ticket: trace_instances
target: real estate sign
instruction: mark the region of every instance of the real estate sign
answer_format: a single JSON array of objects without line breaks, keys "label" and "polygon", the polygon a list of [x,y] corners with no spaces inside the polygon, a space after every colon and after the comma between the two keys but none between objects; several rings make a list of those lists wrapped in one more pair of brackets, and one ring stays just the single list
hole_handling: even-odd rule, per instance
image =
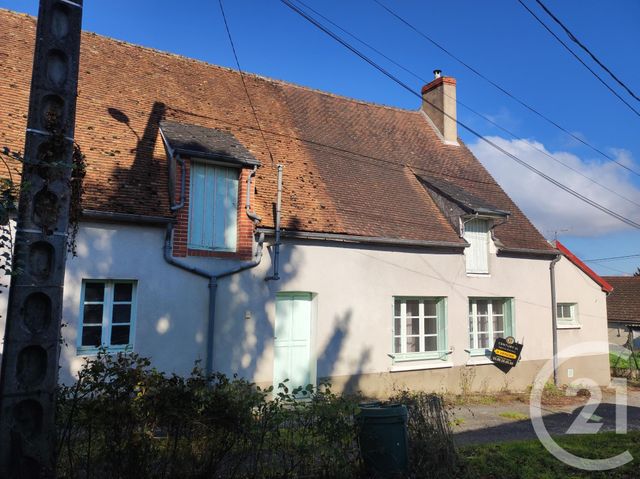
[{"label": "real estate sign", "polygon": [[498,368],[506,373],[517,364],[524,344],[517,343],[513,337],[510,336],[506,338],[497,338],[493,347],[490,358]]}]

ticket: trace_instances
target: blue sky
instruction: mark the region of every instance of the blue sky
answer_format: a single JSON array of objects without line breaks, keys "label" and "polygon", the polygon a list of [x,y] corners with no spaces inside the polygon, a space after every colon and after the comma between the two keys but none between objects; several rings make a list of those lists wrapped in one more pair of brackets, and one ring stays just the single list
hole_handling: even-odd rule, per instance
[{"label": "blue sky", "polygon": [[[616,160],[640,172],[640,118],[614,97],[533,19],[516,0],[472,1],[382,1],[461,59],[573,133]],[[518,141],[459,106],[457,118],[510,151],[579,192],[632,220],[640,223],[640,177],[625,170],[524,109],[385,12],[372,0],[304,0],[305,3],[423,78],[432,79],[432,70],[437,68],[458,80],[457,99],[519,136]],[[225,0],[225,8],[242,67],[251,72],[363,100],[411,109],[419,108],[417,99],[275,0]],[[217,1],[187,0],[85,1],[83,28],[100,34],[229,67],[235,66]],[[552,240],[554,235],[583,259],[640,254],[640,232],[579,202],[461,130],[460,135],[545,236]],[[640,66],[636,51],[640,41],[640,2],[633,0],[603,1],[545,0],[546,5],[620,78],[640,97]],[[631,274],[640,264],[640,257],[625,260],[587,263],[602,275]],[[39,2],[35,0],[0,0],[1,7],[36,15]],[[418,91],[423,82],[364,49],[384,66]],[[523,0],[572,46],[568,39],[537,6],[534,0]],[[572,171],[554,162],[540,151],[550,154],[572,167]],[[624,98],[640,111],[640,103],[625,94]],[[605,185],[604,189],[584,176]],[[612,85],[605,73],[596,69]]]}]

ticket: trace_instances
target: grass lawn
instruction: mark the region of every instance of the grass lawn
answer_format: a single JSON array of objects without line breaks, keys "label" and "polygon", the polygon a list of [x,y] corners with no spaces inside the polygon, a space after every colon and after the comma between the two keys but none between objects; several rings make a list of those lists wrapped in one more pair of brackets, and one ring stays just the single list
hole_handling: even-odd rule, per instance
[{"label": "grass lawn", "polygon": [[470,446],[459,449],[462,460],[462,470],[459,477],[486,479],[541,479],[564,478],[598,478],[627,479],[640,477],[640,432],[634,431],[627,434],[604,433],[593,435],[578,435],[564,436],[556,439],[561,446],[573,454],[586,458],[594,459],[609,458],[628,450],[635,459],[621,468],[609,471],[592,472],[575,469],[561,462],[549,453],[538,440],[533,440],[496,444]]},{"label": "grass lawn", "polygon": [[521,413],[517,412],[506,411],[499,414],[500,417],[517,421],[520,421],[529,419],[529,416],[526,415]]}]

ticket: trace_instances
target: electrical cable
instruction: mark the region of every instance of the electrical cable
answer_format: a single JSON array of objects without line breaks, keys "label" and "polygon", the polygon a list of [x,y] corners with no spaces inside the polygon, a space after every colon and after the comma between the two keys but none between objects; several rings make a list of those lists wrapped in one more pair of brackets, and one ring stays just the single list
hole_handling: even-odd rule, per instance
[{"label": "electrical cable", "polygon": [[[495,122],[488,117],[465,104],[458,99],[450,96],[445,93],[445,96],[455,99],[457,104],[486,121],[515,139],[521,141],[526,142],[528,146],[554,161],[558,163],[612,194],[636,206],[640,207],[639,203],[619,193],[613,189],[584,174],[579,170],[569,165],[542,149],[536,146]],[[344,33],[354,39],[391,63],[426,84],[430,82],[413,71],[397,62],[370,44],[348,31],[305,3],[301,0],[293,0],[323,19]]]},{"label": "electrical cable", "polygon": [[223,5],[223,0],[219,0],[219,4],[226,31],[228,36],[238,71],[240,75],[243,87],[258,128],[262,136],[263,141],[266,147],[272,164],[274,164],[274,159],[270,148],[263,131],[254,106],[252,101],[244,78],[244,74],[239,61],[226,16]]},{"label": "electrical cable", "polygon": [[637,110],[630,104],[606,82],[589,66],[552,30],[545,24],[543,20],[536,15],[522,0],[517,0],[551,35],[580,63],[602,84],[615,96],[637,115],[640,117],[640,111]]},{"label": "electrical cable", "polygon": [[640,257],[640,254],[632,254],[623,256],[607,257],[601,258],[582,260],[585,262],[601,262],[633,258]]},{"label": "electrical cable", "polygon": [[416,27],[382,3],[378,0],[372,0],[394,17],[449,56],[479,77],[510,98],[537,116],[541,118],[577,141],[607,159],[638,176],[640,176],[640,172],[625,165],[569,130],[520,99],[510,92],[452,53],[440,44],[421,31]]},{"label": "electrical cable", "polygon": [[[613,211],[559,182],[552,177],[544,173],[506,150],[490,140],[484,137],[463,122],[453,118],[441,109],[434,105],[430,105],[453,120],[459,125],[470,133],[526,168],[568,193],[584,202],[630,226],[640,229],[640,224]],[[284,4],[299,15],[341,44],[346,48],[412,94],[422,99],[422,96],[416,92],[408,85],[354,47],[312,17],[307,14],[288,0],[279,0]]]},{"label": "electrical cable", "polygon": [[606,66],[596,57],[594,53],[581,42],[563,23],[557,16],[553,14],[547,6],[540,0],[535,0],[551,18],[562,28],[572,41],[578,45],[582,49],[604,70],[622,87],[634,98],[640,102],[640,98],[621,80]]}]

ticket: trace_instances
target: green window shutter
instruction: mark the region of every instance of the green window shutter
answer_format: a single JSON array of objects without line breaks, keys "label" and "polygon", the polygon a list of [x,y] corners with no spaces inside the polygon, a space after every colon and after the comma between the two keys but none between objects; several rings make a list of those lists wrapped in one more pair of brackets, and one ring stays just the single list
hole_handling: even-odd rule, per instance
[{"label": "green window shutter", "polygon": [[438,326],[438,350],[442,352],[444,358],[446,358],[446,354],[444,354],[448,348],[447,325],[447,307],[446,298],[441,298],[437,304]]},{"label": "green window shutter", "polygon": [[505,335],[515,337],[515,316],[514,299],[510,298],[505,300],[504,308],[505,314]]}]

